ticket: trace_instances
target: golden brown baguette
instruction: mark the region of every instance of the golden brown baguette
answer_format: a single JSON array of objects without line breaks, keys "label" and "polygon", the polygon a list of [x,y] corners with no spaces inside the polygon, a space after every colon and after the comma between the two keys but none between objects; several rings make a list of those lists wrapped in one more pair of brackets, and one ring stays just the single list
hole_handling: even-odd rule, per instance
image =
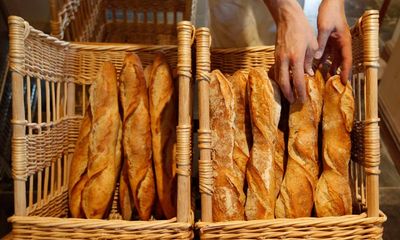
[{"label": "golden brown baguette", "polygon": [[305,75],[306,93],[306,99],[304,103],[297,101],[290,106],[289,124],[288,157],[288,161],[286,170],[276,205],[276,209],[275,213],[277,218],[288,218],[307,217],[311,216],[316,185],[318,180],[319,169],[318,162],[318,126],[320,119],[322,108],[322,101],[323,91],[321,82],[323,79],[317,74],[315,78]]},{"label": "golden brown baguette", "polygon": [[250,120],[248,100],[247,91],[246,86],[247,88],[248,75],[244,72],[239,70],[235,72],[232,76],[225,76],[231,84],[234,96],[234,111],[235,115],[234,126],[234,139],[233,160],[238,166],[244,182],[246,166],[250,155],[249,150],[248,136],[252,137],[251,136],[251,124]]},{"label": "golden brown baguette", "polygon": [[244,213],[245,195],[243,191],[244,181],[244,175],[243,170],[246,167],[240,162],[235,162],[233,158],[234,140],[234,122],[235,118],[234,109],[234,100],[233,91],[230,83],[219,70],[215,70],[211,73],[210,90],[210,121],[212,132],[212,146],[214,150],[212,155],[214,174],[214,190],[212,198],[212,208],[213,220],[218,222],[221,221],[244,220]]},{"label": "golden brown baguette", "polygon": [[131,220],[134,208],[134,204],[133,195],[129,185],[129,178],[127,161],[123,160],[123,165],[121,170],[121,174],[119,184],[119,203],[122,219],[127,220]]},{"label": "golden brown baguette", "polygon": [[354,117],[354,100],[350,83],[343,85],[339,76],[335,75],[328,80],[325,87],[324,97],[323,118],[323,144],[322,148],[323,158],[323,171],[318,181],[316,189],[315,202],[316,213],[318,217],[333,216],[352,214],[352,202],[348,171],[348,165],[350,160],[351,148],[351,144],[350,131],[351,133]]},{"label": "golden brown baguette", "polygon": [[150,84],[150,80],[152,68],[152,64],[149,64],[149,65],[145,67],[144,71],[144,75],[146,83],[146,88],[148,88]]},{"label": "golden brown baguette", "polygon": [[135,54],[130,53],[126,55],[120,77],[119,91],[123,117],[123,139],[124,159],[127,163],[129,183],[133,197],[135,208],[141,220],[147,220],[150,218],[155,199],[156,189],[152,163],[151,137],[149,108],[148,99],[148,95],[143,70],[139,57]]},{"label": "golden brown baguette", "polygon": [[118,178],[120,173],[121,157],[121,139],[122,135],[121,122],[118,106],[117,82],[115,69],[111,62],[105,62],[102,66],[97,76],[90,89],[90,102],[92,117],[92,128],[89,138],[89,156],[87,172],[88,180],[82,193],[82,207],[87,218],[103,218],[107,213],[111,205],[116,184]]},{"label": "golden brown baguette", "polygon": [[80,132],[77,140],[75,149],[73,157],[71,163],[69,181],[69,207],[72,217],[79,218],[83,218],[85,217],[84,213],[82,209],[82,191],[88,179],[87,174],[87,166],[89,155],[89,137],[91,129],[92,122],[92,117],[90,112],[90,108],[89,106],[80,126]]},{"label": "golden brown baguette", "polygon": [[178,107],[176,103],[176,97],[174,91],[174,84],[169,65],[164,55],[160,53],[156,55],[152,67],[149,89],[150,116],[152,140],[153,159],[155,168],[157,192],[160,205],[166,218],[172,218],[176,216],[176,171],[175,148],[176,139],[177,111]]},{"label": "golden brown baguette", "polygon": [[253,138],[253,145],[250,154],[250,159],[247,165],[247,170],[246,174],[248,186],[245,212],[247,220],[266,219],[274,218],[275,200],[276,202],[275,189],[274,160],[275,144],[277,136],[277,131],[281,110],[279,89],[273,87],[272,82],[269,78],[265,70],[257,68],[258,69],[251,69],[249,73],[249,80],[248,89]]},{"label": "golden brown baguette", "polygon": [[283,181],[284,171],[285,148],[284,134],[281,130],[278,129],[277,137],[275,146],[274,159],[275,189],[275,197],[278,198],[282,181]]}]

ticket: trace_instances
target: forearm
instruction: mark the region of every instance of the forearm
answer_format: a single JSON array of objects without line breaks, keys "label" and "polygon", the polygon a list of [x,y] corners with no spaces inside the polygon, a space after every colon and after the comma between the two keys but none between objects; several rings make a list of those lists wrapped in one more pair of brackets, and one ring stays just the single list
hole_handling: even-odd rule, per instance
[{"label": "forearm", "polygon": [[298,0],[264,0],[264,2],[268,8],[275,21],[276,25],[277,24],[289,16],[294,16],[303,10],[297,1]]}]

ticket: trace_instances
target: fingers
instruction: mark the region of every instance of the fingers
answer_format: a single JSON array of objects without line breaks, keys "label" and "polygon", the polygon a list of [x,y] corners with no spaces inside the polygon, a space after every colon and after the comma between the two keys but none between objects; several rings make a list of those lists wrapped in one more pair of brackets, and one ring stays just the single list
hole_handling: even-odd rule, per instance
[{"label": "fingers", "polygon": [[313,61],[315,53],[316,52],[318,48],[318,44],[317,41],[313,41],[313,43],[307,49],[304,61],[304,71],[308,73],[309,75],[313,76],[314,74],[314,72],[312,68]]},{"label": "fingers", "polygon": [[318,36],[317,38],[319,47],[316,53],[315,52],[315,57],[316,59],[320,59],[322,56],[324,52],[326,45],[331,33],[331,31],[327,31],[322,29],[323,28],[319,28],[318,31]]},{"label": "fingers", "polygon": [[291,103],[295,102],[294,101],[294,98],[289,79],[289,63],[288,59],[282,58],[284,59],[278,59],[277,64],[278,64],[275,68],[275,72],[276,78],[283,94],[287,100]]},{"label": "fingers", "polygon": [[292,63],[293,83],[294,87],[296,91],[297,96],[302,103],[304,103],[306,99],[306,93],[305,86],[304,73],[302,61],[297,61]]},{"label": "fingers", "polygon": [[349,79],[352,65],[352,53],[351,36],[349,32],[348,31],[344,34],[343,35],[343,39],[341,39],[341,47],[340,51],[341,51],[342,66],[341,79],[343,84],[346,84],[347,80]]}]

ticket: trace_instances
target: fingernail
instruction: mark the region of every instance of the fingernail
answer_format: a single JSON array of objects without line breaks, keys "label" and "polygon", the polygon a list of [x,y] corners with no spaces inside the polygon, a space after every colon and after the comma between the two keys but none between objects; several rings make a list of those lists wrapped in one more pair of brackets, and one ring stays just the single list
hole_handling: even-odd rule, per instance
[{"label": "fingernail", "polygon": [[318,50],[315,54],[315,56],[313,56],[317,59],[320,59],[322,56],[322,51]]}]

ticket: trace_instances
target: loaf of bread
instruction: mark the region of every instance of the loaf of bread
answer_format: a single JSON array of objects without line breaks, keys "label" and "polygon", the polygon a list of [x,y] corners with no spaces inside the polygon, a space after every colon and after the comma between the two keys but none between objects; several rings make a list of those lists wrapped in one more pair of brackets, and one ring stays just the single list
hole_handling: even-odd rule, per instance
[{"label": "loaf of bread", "polygon": [[87,170],[87,174],[88,180],[82,192],[82,208],[87,218],[103,218],[107,213],[110,208],[117,180],[120,174],[121,156],[121,140],[122,136],[121,121],[119,112],[117,82],[115,69],[111,62],[105,62],[102,66],[97,76],[90,89],[90,102],[92,118],[92,128],[89,137],[89,156]]},{"label": "loaf of bread", "polygon": [[322,78],[317,76],[313,77],[305,75],[306,93],[306,99],[304,103],[297,101],[290,106],[289,124],[288,159],[286,170],[277,201],[275,213],[277,218],[287,218],[310,217],[313,207],[315,189],[318,179],[319,170],[318,161],[318,126],[320,119],[322,108],[323,97]]},{"label": "loaf of bread", "polygon": [[145,67],[144,71],[144,75],[146,83],[146,87],[148,88],[150,84],[150,80],[152,68],[152,64],[149,64],[149,65]]},{"label": "loaf of bread", "polygon": [[164,55],[160,53],[156,55],[152,66],[149,87],[149,99],[151,127],[152,141],[152,148],[158,198],[164,214],[168,218],[172,218],[176,216],[176,166],[175,151],[176,137],[177,115],[177,109],[178,109],[174,87],[174,84],[170,68]]},{"label": "loaf of bread", "polygon": [[249,110],[248,96],[247,91],[247,87],[248,75],[244,72],[239,70],[235,72],[232,76],[226,77],[231,84],[233,92],[234,100],[234,111],[235,115],[234,126],[234,138],[233,159],[234,163],[240,168],[240,172],[242,175],[243,182],[244,182],[246,169],[246,165],[250,156],[249,149],[249,145],[248,138],[251,137],[251,124]]},{"label": "loaf of bread", "polygon": [[253,145],[250,154],[250,159],[247,165],[247,170],[246,174],[248,187],[247,192],[247,197],[245,209],[246,220],[267,219],[274,218],[275,200],[276,202],[275,189],[274,160],[275,147],[277,136],[277,131],[281,110],[279,89],[273,87],[272,82],[269,78],[265,70],[259,68],[255,69],[251,69],[249,73],[248,91],[253,138]]},{"label": "loaf of bread", "polygon": [[275,189],[275,197],[278,198],[282,181],[283,181],[284,171],[285,148],[284,134],[281,130],[278,129],[276,142],[275,146],[274,159]]},{"label": "loaf of bread", "polygon": [[130,189],[133,195],[131,199],[133,199],[135,208],[141,220],[148,220],[151,215],[156,193],[156,188],[153,170],[152,159],[151,138],[149,106],[148,94],[143,70],[141,62],[139,58],[136,54],[131,53],[126,55],[120,75],[119,82],[119,97],[122,108],[123,124],[123,141],[124,160],[126,163]]},{"label": "loaf of bread", "polygon": [[87,167],[89,155],[89,137],[91,129],[92,121],[92,117],[90,111],[90,106],[89,106],[83,119],[80,128],[80,132],[77,140],[75,149],[73,157],[71,163],[69,179],[69,184],[68,188],[69,192],[69,207],[72,217],[79,218],[84,218],[85,215],[82,209],[82,192],[88,179],[87,174]]},{"label": "loaf of bread", "polygon": [[235,119],[234,94],[230,83],[222,73],[218,70],[214,70],[211,74],[210,89],[210,121],[212,132],[212,147],[214,150],[212,154],[213,167],[214,171],[214,191],[212,197],[212,210],[213,220],[218,222],[223,221],[240,220],[244,220],[244,212],[245,196],[243,188],[244,184],[244,175],[243,171],[246,167],[244,161],[235,162],[233,158],[234,144],[234,123]]},{"label": "loaf of bread", "polygon": [[123,160],[123,164],[119,183],[119,200],[120,212],[123,220],[131,220],[134,208],[134,204],[133,195],[131,189],[129,185],[129,181],[128,168],[127,161]]},{"label": "loaf of bread", "polygon": [[322,148],[323,158],[323,172],[319,179],[316,187],[315,204],[316,213],[318,217],[335,216],[350,214],[352,213],[352,203],[351,192],[349,183],[348,166],[350,160],[351,148],[351,142],[350,133],[352,129],[354,117],[354,100],[350,83],[343,85],[339,76],[335,75],[328,80],[325,87],[323,113],[323,144]]}]

